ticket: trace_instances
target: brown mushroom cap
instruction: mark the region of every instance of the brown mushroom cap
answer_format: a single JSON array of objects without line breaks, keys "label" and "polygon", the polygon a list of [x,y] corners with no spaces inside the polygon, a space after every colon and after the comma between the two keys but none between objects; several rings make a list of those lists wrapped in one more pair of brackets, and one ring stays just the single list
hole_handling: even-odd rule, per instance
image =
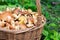
[{"label": "brown mushroom cap", "polygon": [[0,20],[2,20],[6,21],[8,17],[11,17],[12,19],[12,13],[9,11],[4,11],[0,16]]}]

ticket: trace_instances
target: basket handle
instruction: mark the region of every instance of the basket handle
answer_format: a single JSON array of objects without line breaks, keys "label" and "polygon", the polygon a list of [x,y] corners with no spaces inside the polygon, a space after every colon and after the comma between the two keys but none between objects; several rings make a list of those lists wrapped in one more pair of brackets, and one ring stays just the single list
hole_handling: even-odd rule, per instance
[{"label": "basket handle", "polygon": [[36,0],[37,11],[39,16],[43,15],[42,14],[41,11],[41,7],[40,0]]}]

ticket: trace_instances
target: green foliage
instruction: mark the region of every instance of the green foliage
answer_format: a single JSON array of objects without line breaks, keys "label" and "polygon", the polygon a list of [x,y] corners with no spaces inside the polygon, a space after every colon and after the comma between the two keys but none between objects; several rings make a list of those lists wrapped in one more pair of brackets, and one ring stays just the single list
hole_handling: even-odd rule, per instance
[{"label": "green foliage", "polygon": [[[45,38],[44,40],[60,40],[60,3],[59,5],[60,0],[41,0],[42,7],[40,8],[42,8],[42,12],[45,17],[46,17],[47,21],[43,31],[43,36],[44,34]],[[11,0],[13,1],[9,0],[0,0],[0,6],[1,4],[0,9],[1,10],[3,10],[7,7],[14,7],[18,6],[23,7],[27,9],[29,8],[33,10],[33,11],[37,11],[36,8],[35,0],[23,0],[25,1],[21,0]]]}]

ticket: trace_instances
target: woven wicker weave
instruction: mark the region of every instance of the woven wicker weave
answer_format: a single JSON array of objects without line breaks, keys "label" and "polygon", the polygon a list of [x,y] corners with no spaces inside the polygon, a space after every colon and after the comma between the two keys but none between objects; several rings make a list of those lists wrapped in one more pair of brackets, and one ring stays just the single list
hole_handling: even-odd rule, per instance
[{"label": "woven wicker weave", "polygon": [[40,40],[42,31],[43,29],[43,27],[46,21],[45,17],[41,14],[41,11],[40,0],[36,0],[36,3],[39,16],[38,17],[37,27],[28,28],[24,30],[18,30],[20,31],[13,30],[9,30],[1,28],[0,29],[0,40]]}]

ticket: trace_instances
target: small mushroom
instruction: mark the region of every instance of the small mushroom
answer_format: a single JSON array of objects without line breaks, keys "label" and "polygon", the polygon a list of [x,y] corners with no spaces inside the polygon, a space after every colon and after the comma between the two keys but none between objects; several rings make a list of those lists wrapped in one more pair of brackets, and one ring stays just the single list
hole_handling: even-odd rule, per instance
[{"label": "small mushroom", "polygon": [[32,10],[30,9],[28,9],[28,13],[32,13]]},{"label": "small mushroom", "polygon": [[34,20],[34,24],[38,23],[37,22],[37,16],[33,15]]},{"label": "small mushroom", "polygon": [[6,27],[3,28],[8,29],[9,29],[10,25],[9,23],[6,23]]},{"label": "small mushroom", "polygon": [[20,10],[20,7],[15,8],[12,12],[14,13],[12,14],[18,14]]},{"label": "small mushroom", "polygon": [[5,22],[0,20],[0,27],[4,27],[5,23]]},{"label": "small mushroom", "polygon": [[34,20],[33,17],[28,17],[28,22],[32,24],[33,22],[34,24]]},{"label": "small mushroom", "polygon": [[4,12],[0,11],[0,15]]},{"label": "small mushroom", "polygon": [[22,9],[22,13],[20,14],[28,14],[28,10],[24,9]]},{"label": "small mushroom", "polygon": [[26,21],[26,17],[24,16],[22,16],[18,19],[20,24],[24,24],[25,21],[26,23],[25,19]]},{"label": "small mushroom", "polygon": [[16,21],[15,24],[15,30],[20,30],[21,29],[20,25],[18,21]]},{"label": "small mushroom", "polygon": [[20,24],[21,29],[26,29],[27,28],[25,24]]},{"label": "small mushroom", "polygon": [[5,21],[13,19],[12,18],[12,13],[9,11],[4,11],[0,16],[0,20],[4,20]]},{"label": "small mushroom", "polygon": [[30,24],[27,24],[28,29],[29,28],[34,26],[34,25],[29,23]]},{"label": "small mushroom", "polygon": [[10,25],[12,24],[6,23],[6,27],[4,27],[10,30],[15,30],[15,26]]},{"label": "small mushroom", "polygon": [[28,17],[28,22],[27,27],[33,27],[34,23],[34,21],[33,17]]},{"label": "small mushroom", "polygon": [[18,19],[21,15],[22,14],[16,15],[18,14],[12,14],[13,18]]},{"label": "small mushroom", "polygon": [[37,22],[38,13],[37,12],[33,12],[30,14],[33,14],[34,24],[38,23]]},{"label": "small mushroom", "polygon": [[11,20],[11,26],[15,26],[15,24],[14,20]]}]

